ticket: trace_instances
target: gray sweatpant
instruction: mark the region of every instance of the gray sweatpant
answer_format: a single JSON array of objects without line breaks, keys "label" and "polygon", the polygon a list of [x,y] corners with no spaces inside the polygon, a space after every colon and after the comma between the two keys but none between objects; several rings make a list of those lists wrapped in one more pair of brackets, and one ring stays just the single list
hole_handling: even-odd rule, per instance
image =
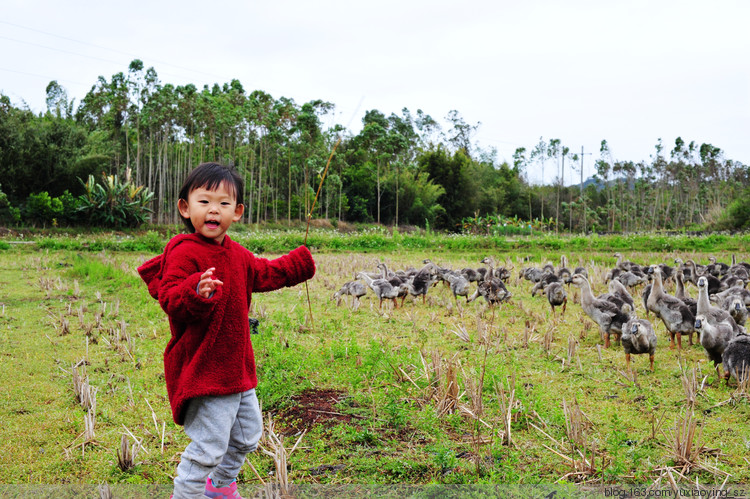
[{"label": "gray sweatpant", "polygon": [[189,400],[185,415],[184,429],[191,441],[181,456],[181,461],[177,468],[177,475],[174,480],[174,499],[203,498],[207,478],[210,473],[215,487],[222,487],[231,483],[238,474],[247,454],[255,450],[262,434],[262,418],[255,390],[251,389],[245,392],[224,396],[212,396],[196,398]]}]

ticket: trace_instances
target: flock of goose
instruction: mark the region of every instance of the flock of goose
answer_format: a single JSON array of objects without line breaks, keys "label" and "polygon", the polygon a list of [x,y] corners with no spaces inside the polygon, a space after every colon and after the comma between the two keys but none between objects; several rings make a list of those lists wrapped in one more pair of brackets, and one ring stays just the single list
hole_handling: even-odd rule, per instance
[{"label": "flock of goose", "polygon": [[[457,300],[459,295],[465,297],[467,303],[481,296],[491,305],[498,304],[509,299],[513,295],[508,290],[504,282],[510,277],[510,271],[504,268],[495,268],[494,260],[488,256],[481,261],[488,266],[476,269],[468,268],[457,270],[440,267],[427,259],[423,261],[424,266],[419,269],[411,267],[405,270],[390,271],[384,262],[377,265],[379,272],[373,273],[363,271],[356,274],[354,280],[346,282],[332,297],[338,301],[347,296],[352,296],[352,306],[356,309],[359,304],[359,298],[365,295],[369,287],[378,299],[380,309],[384,300],[392,300],[394,307],[398,308],[397,298],[401,298],[401,306],[408,295],[416,298],[421,296],[424,304],[428,291],[439,281],[445,282]],[[469,295],[472,282],[477,282],[477,289]]]},{"label": "flock of goose", "polygon": [[[622,253],[615,253],[616,265],[606,273],[607,293],[594,296],[586,267],[570,269],[564,255],[557,269],[551,262],[541,267],[525,267],[518,276],[532,282],[531,295],[541,294],[547,297],[553,316],[560,305],[564,315],[567,305],[567,289],[571,284],[581,290],[580,303],[583,310],[598,326],[605,347],[609,348],[611,334],[623,347],[627,368],[630,372],[631,354],[648,354],[652,371],[657,340],[653,325],[647,318],[638,318],[633,294],[639,290],[647,317],[652,313],[661,320],[670,336],[670,347],[682,349],[682,336],[688,336],[689,345],[693,345],[693,334],[697,333],[699,341],[720,378],[719,364],[723,364],[727,383],[732,375],[739,380],[750,375],[750,338],[744,329],[750,305],[750,291],[745,287],[750,280],[750,264],[733,260],[731,265],[710,258],[707,265],[676,259],[673,267],[663,263],[652,265],[641,265],[623,259]],[[354,280],[346,282],[332,297],[340,302],[347,295],[352,297],[352,306],[355,310],[369,287],[378,299],[381,309],[384,301],[391,300],[396,309],[400,297],[402,306],[407,296],[422,297],[423,304],[430,288],[442,280],[456,299],[461,296],[470,302],[482,296],[490,306],[507,301],[512,295],[504,283],[512,276],[509,269],[497,266],[490,256],[481,261],[486,267],[454,270],[441,267],[426,259],[421,268],[410,268],[393,272],[383,263],[377,264],[378,272],[357,272]],[[698,288],[698,299],[691,298],[684,287],[688,281]],[[675,295],[665,292],[665,281],[675,282]],[[476,283],[476,289],[471,294],[472,283]]]},{"label": "flock of goose", "polygon": [[[541,289],[547,296],[552,307],[567,300],[563,284],[571,284],[581,289],[581,308],[598,326],[606,347],[610,347],[610,334],[620,341],[625,353],[627,369],[630,370],[631,354],[648,354],[652,371],[657,338],[650,320],[637,317],[635,303],[631,291],[643,286],[641,296],[646,315],[650,312],[661,320],[670,336],[670,348],[682,348],[682,335],[688,336],[689,344],[693,345],[693,332],[697,334],[709,360],[713,362],[718,376],[722,376],[718,365],[723,364],[726,371],[724,375],[728,382],[730,375],[740,379],[750,374],[750,338],[744,329],[750,304],[750,292],[745,287],[750,279],[750,263],[732,261],[732,266],[711,259],[708,265],[699,265],[691,260],[684,262],[676,259],[674,268],[664,263],[645,266],[623,260],[621,253],[616,253],[617,263],[607,274],[608,293],[594,296],[586,269],[579,268],[572,272],[567,267],[564,256],[560,268],[556,270],[550,264],[548,269],[528,268],[521,271],[524,277],[537,282],[531,293]],[[698,299],[690,298],[685,289],[685,282],[692,282],[698,287]],[[669,279],[675,282],[675,295],[667,294],[663,282]]]}]

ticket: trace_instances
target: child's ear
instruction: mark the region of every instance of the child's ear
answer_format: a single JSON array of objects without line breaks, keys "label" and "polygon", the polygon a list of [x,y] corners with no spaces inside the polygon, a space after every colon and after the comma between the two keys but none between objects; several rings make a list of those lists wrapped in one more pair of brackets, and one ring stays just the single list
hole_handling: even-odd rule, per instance
[{"label": "child's ear", "polygon": [[189,211],[189,206],[186,200],[182,199],[178,199],[178,209],[182,217],[188,219],[190,218]]},{"label": "child's ear", "polygon": [[233,221],[236,222],[240,220],[244,212],[244,204],[237,204],[235,208],[235,212],[233,217]]}]

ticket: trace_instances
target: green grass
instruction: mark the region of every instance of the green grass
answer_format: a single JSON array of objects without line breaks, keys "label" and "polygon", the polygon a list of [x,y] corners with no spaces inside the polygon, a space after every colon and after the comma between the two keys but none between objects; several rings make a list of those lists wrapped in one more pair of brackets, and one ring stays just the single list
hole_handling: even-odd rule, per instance
[{"label": "green grass", "polygon": [[[385,227],[375,226],[344,234],[332,229],[310,229],[307,241],[309,247],[320,252],[353,251],[367,253],[398,252],[406,250],[468,252],[476,251],[525,252],[537,257],[551,251],[592,251],[603,252],[626,251],[637,248],[641,251],[666,252],[750,252],[750,234],[729,235],[725,234],[692,235],[686,233],[654,234],[595,235],[587,236],[548,233],[528,235],[468,235],[427,232],[401,233]],[[27,240],[35,241],[39,248],[53,250],[72,250],[80,252],[116,251],[159,252],[169,238],[183,229],[178,226],[157,226],[149,230],[136,230],[114,234],[104,232],[84,233],[68,231],[51,233],[25,234]],[[254,226],[238,225],[232,228],[230,235],[253,252],[262,253],[272,252],[281,253],[304,242],[304,231],[258,228]],[[9,249],[9,245],[0,239],[0,250]]]},{"label": "green grass", "polygon": [[[260,335],[253,337],[260,380],[258,391],[265,415],[272,417],[290,449],[300,422],[291,420],[301,394],[333,389],[341,394],[329,411],[307,426],[299,447],[290,457],[290,481],[299,484],[485,484],[502,483],[525,484],[588,481],[595,483],[651,483],[676,463],[669,442],[679,417],[687,411],[680,366],[700,370],[699,379],[706,382],[694,405],[702,444],[715,451],[701,453],[687,479],[720,484],[728,473],[732,484],[750,481],[747,459],[750,411],[747,399],[731,399],[734,387],[717,382],[699,344],[679,352],[670,349],[661,323],[654,373],[647,369],[648,359],[636,356],[637,384],[623,375],[625,357],[618,346],[598,351],[599,333],[572,296],[565,316],[553,318],[543,297],[531,298],[528,282],[515,280],[524,256],[558,262],[563,249],[550,250],[561,238],[548,237],[537,246],[488,251],[458,238],[397,235],[398,248],[391,248],[393,236],[372,234],[357,240],[358,251],[345,251],[348,236],[326,236],[326,252],[314,251],[319,271],[309,285],[313,321],[309,318],[305,285],[253,296],[254,315],[261,319]],[[0,409],[4,438],[0,440],[0,483],[169,483],[187,438],[171,420],[162,370],[162,353],[170,335],[166,318],[136,274],[135,268],[156,252],[151,250],[87,251],[85,236],[45,240],[41,247],[14,245],[0,254],[0,359],[4,360]],[[425,304],[407,299],[404,309],[382,308],[369,293],[357,312],[330,299],[333,293],[358,270],[372,270],[381,259],[394,269],[420,265],[424,257],[453,268],[475,266],[486,253],[514,264],[513,301],[493,310],[478,302],[456,304],[446,288],[432,288]],[[563,403],[577,403],[585,417],[585,441],[597,452],[590,474],[575,475],[568,459],[580,459],[570,445]],[[73,394],[71,368],[82,360],[97,395],[95,440],[81,447],[85,413]],[[584,262],[594,274],[595,292],[603,292],[602,276],[614,260],[609,250],[596,250],[599,240],[581,241],[571,237],[565,251],[572,265]],[[658,239],[611,239],[607,245],[632,245],[626,257],[645,263],[692,257],[705,262],[703,250],[659,252],[651,249],[662,242]],[[144,445],[133,470],[120,471],[116,454],[123,432],[135,435]],[[459,389],[458,407],[439,412],[439,393],[449,366],[454,366]],[[508,394],[515,377],[515,398],[510,410],[512,445],[503,445],[502,393]],[[277,240],[261,238],[268,247],[290,249],[302,242],[300,233],[290,233]],[[258,452],[248,459],[264,477],[274,467],[271,459]],[[716,255],[724,261],[746,241],[729,238],[709,242],[731,248]],[[481,380],[482,413],[473,418],[470,392]],[[134,348],[118,347],[114,336],[124,327],[132,337]],[[259,483],[248,465],[240,476],[240,483]],[[573,362],[568,364],[568,339],[578,342]],[[252,234],[238,234],[237,238],[250,246]],[[543,346],[548,332],[554,336],[548,351]],[[432,369],[437,363],[443,371],[439,378]],[[152,246],[161,238],[146,234]],[[458,336],[462,328],[468,335],[468,342]],[[69,331],[63,335],[63,320],[69,322]]]}]

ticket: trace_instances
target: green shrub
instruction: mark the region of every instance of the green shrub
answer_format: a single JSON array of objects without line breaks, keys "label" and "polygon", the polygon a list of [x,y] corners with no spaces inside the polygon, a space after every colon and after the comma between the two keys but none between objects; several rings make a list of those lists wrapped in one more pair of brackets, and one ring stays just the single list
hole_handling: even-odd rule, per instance
[{"label": "green shrub", "polygon": [[23,221],[34,226],[54,226],[75,224],[78,220],[79,216],[79,199],[66,190],[60,197],[51,197],[47,192],[33,193],[29,195],[23,210]]},{"label": "green shrub", "polygon": [[69,225],[75,224],[79,221],[80,215],[80,202],[79,198],[71,193],[66,189],[57,199],[61,202],[62,210],[58,222]]},{"label": "green shrub", "polygon": [[50,225],[57,225],[57,219],[63,214],[63,206],[61,201],[56,198],[52,198],[46,191],[28,195],[23,212],[23,218],[28,224],[45,226]]},{"label": "green shrub", "polygon": [[717,223],[718,230],[745,230],[750,228],[750,189],[747,189],[742,195],[731,202],[722,215]]},{"label": "green shrub", "polygon": [[102,183],[96,183],[93,175],[89,175],[86,183],[79,179],[85,188],[85,194],[79,197],[81,211],[90,225],[114,228],[128,228],[137,227],[146,221],[151,210],[149,205],[154,195],[145,186],[136,186],[130,182],[130,172],[128,168],[124,181],[120,181],[118,175],[102,175]]},{"label": "green shrub", "polygon": [[11,224],[17,224],[21,219],[20,210],[12,206],[9,201],[6,194],[1,190],[1,184],[0,187],[0,223]]}]

